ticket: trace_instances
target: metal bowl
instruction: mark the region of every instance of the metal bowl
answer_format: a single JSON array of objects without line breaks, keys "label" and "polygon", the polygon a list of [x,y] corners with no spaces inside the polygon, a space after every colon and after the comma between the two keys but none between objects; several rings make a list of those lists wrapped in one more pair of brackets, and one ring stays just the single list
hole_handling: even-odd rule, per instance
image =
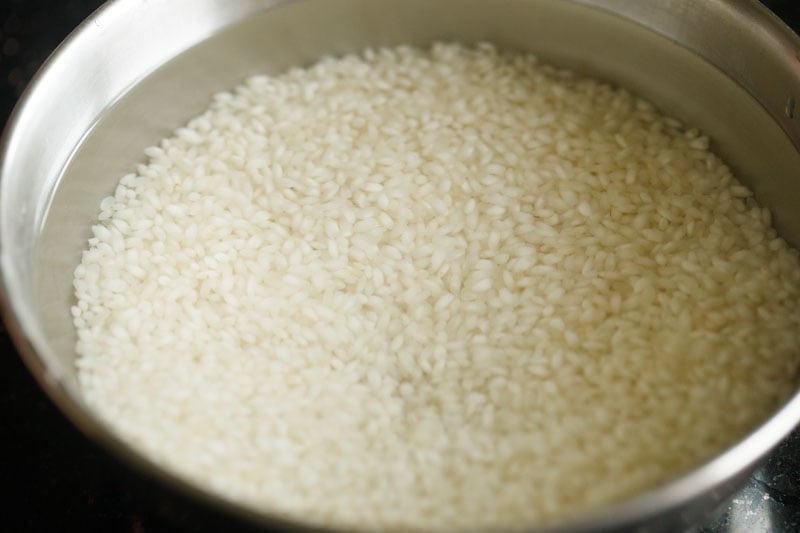
[{"label": "metal bowl", "polygon": [[[101,199],[112,192],[119,178],[141,161],[143,149],[171,133],[174,128],[205,109],[212,94],[235,85],[250,73],[277,73],[290,66],[307,65],[323,55],[350,52],[369,46],[407,43],[423,45],[436,40],[491,41],[503,47],[534,51],[543,59],[626,87],[711,134],[714,148],[773,213],[777,230],[791,245],[800,246],[800,108],[800,39],[755,0],[278,0],[174,0],[158,2],[114,0],[95,13],[74,32],[47,62],[15,111],[4,136],[0,172],[0,248],[4,318],[29,368],[59,408],[87,435],[139,469],[213,507],[263,526],[304,525],[235,505],[180,480],[119,439],[83,402],[74,367],[76,337],[68,310],[73,300],[71,280]],[[748,436],[696,470],[630,500],[551,529],[569,531],[631,530],[672,531],[695,521],[717,505],[800,420],[800,398],[798,394]]]}]

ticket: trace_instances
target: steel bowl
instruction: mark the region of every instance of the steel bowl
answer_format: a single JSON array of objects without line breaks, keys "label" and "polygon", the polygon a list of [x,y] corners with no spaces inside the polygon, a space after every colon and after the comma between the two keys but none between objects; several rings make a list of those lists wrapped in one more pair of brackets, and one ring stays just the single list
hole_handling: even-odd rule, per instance
[{"label": "steel bowl", "polygon": [[[534,51],[542,59],[624,86],[710,134],[715,149],[773,213],[777,231],[793,246],[800,246],[800,39],[755,0],[113,0],[89,17],[52,55],[18,105],[3,136],[0,172],[0,257],[3,316],[24,360],[52,400],[85,434],[128,463],[207,505],[262,526],[304,526],[302,519],[279,518],[267,508],[257,513],[183,482],[116,436],[83,401],[74,366],[76,336],[68,309],[74,300],[71,281],[101,199],[112,192],[119,178],[143,159],[142,151],[206,108],[213,93],[232,87],[252,73],[277,73],[291,66],[309,64],[324,55],[356,51],[368,46],[408,43],[422,45],[438,40],[491,41],[502,47]],[[700,519],[739,486],[759,461],[800,422],[800,396],[796,395],[757,428],[715,458],[679,478],[629,500],[549,529],[558,531],[673,531]]]}]

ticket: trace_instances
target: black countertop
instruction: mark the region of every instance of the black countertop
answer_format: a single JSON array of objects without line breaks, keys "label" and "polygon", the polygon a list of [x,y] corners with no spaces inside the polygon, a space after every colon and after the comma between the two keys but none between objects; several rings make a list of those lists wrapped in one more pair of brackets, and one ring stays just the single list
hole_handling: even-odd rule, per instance
[{"label": "black countertop", "polygon": [[[72,531],[137,532],[223,530],[224,518],[190,503],[130,470],[86,439],[53,406],[24,367],[4,330],[0,327],[0,482],[7,490],[0,502],[0,531]],[[103,2],[99,0],[0,0],[0,124],[4,124],[16,100],[41,63],[66,35]],[[800,431],[796,431],[780,446],[732,499],[718,510],[717,518],[692,529],[693,533],[728,533],[791,532],[800,531]],[[796,30],[800,31],[800,3],[795,0],[773,0],[764,2]]]}]

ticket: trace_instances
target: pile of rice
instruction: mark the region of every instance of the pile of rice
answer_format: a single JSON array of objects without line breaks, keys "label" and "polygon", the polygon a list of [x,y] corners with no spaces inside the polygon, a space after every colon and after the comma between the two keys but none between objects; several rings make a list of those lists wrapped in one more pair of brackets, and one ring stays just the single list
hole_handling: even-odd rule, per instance
[{"label": "pile of rice", "polygon": [[770,216],[709,149],[709,140],[623,90],[539,63],[530,55],[502,53],[489,45],[436,44],[427,50],[404,47],[370,50],[272,77],[254,76],[230,93],[217,95],[208,111],[147,152],[148,162],[122,179],[114,195],[101,201],[99,221],[75,275],[79,375],[87,401],[126,439],[177,473],[228,498],[266,511],[347,528],[480,528],[551,522],[658,485],[719,452],[757,424],[792,392],[800,354],[800,259],[770,227]]}]

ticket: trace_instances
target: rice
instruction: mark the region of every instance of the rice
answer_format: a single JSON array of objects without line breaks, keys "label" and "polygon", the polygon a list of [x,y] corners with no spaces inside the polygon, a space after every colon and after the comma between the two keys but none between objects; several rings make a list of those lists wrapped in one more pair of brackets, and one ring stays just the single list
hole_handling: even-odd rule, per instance
[{"label": "rice", "polygon": [[771,228],[770,215],[709,149],[709,139],[623,90],[483,44],[471,48],[439,43],[426,50],[403,46],[330,59],[274,77],[254,76],[231,92],[217,95],[209,110],[145,153],[148,159],[100,204],[99,220],[74,276],[79,378],[87,401],[118,433],[153,459],[200,486],[259,510],[345,528],[463,529],[551,523],[658,485],[718,453],[760,422],[793,392],[800,354],[800,258]]}]

